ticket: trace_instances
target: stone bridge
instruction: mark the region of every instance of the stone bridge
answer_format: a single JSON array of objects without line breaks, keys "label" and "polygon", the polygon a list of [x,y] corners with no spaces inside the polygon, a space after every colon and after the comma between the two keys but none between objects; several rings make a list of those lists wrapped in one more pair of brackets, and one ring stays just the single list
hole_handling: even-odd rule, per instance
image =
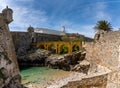
[{"label": "stone bridge", "polygon": [[85,42],[65,42],[61,41],[59,42],[40,42],[36,43],[36,47],[39,48],[45,49],[46,50],[51,50],[49,51],[54,50],[55,53],[60,53],[63,46],[64,48],[64,46],[67,47],[68,51],[67,53],[72,53],[73,51],[77,51],[73,49],[76,47],[78,51],[79,50],[83,48],[85,44]]}]

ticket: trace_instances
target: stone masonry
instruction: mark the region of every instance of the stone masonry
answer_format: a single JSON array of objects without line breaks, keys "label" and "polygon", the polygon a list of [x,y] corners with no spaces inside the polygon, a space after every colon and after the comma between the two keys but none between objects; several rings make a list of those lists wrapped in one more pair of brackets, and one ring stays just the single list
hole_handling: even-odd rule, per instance
[{"label": "stone masonry", "polygon": [[11,21],[12,23],[13,18],[12,20],[12,13],[13,13],[12,9],[11,9],[7,7],[5,7],[7,8],[3,10],[1,14],[0,12],[0,88],[21,88],[20,82],[20,78],[18,65],[16,57],[13,43],[11,35],[9,29],[8,25]]},{"label": "stone masonry", "polygon": [[86,58],[91,62],[91,67],[94,68],[95,71],[95,67],[98,63],[99,64],[108,68],[111,70],[115,70],[120,67],[120,31],[112,31],[114,32],[110,32],[103,34],[105,35],[100,36],[99,40],[97,41],[91,42],[93,43],[88,43],[86,48],[87,52]]}]

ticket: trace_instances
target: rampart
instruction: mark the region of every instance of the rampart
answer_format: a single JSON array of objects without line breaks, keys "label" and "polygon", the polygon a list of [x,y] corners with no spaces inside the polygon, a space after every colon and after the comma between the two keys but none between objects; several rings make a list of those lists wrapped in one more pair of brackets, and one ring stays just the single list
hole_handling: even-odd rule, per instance
[{"label": "rampart", "polygon": [[2,13],[0,13],[0,88],[22,88],[20,83],[21,81],[21,76],[19,74],[19,70],[17,61],[14,49],[13,41],[11,35],[11,34],[9,30],[9,22],[10,24],[13,20],[13,14],[12,16],[13,12],[12,9],[8,8],[8,5],[6,8],[2,10]]},{"label": "rampart", "polygon": [[[89,75],[83,78],[81,79],[83,80],[74,81],[70,82],[66,85],[61,88],[120,88],[120,68],[119,70],[120,64],[120,31],[111,31],[113,32],[109,32],[104,34],[100,34],[99,38],[96,39],[99,39],[94,41],[94,42],[86,44],[86,59],[90,61],[90,69],[88,75],[89,73]],[[109,68],[106,70],[104,69]],[[102,65],[102,69],[101,67]]]},{"label": "rampart", "polygon": [[40,33],[34,33],[34,40],[32,40],[32,33],[28,32],[11,32],[13,40],[15,47],[16,51],[17,50],[22,47],[23,48],[29,48],[31,43],[33,42],[37,42],[50,41],[60,41],[61,40],[61,36],[57,35],[53,35]]},{"label": "rampart", "polygon": [[95,67],[99,64],[110,69],[110,70],[114,70],[118,68],[119,68],[120,64],[120,31],[112,31],[114,32],[110,32],[103,34],[101,34],[99,40],[95,41],[91,43],[88,43],[86,47],[87,53],[87,54],[86,58],[92,63],[91,65],[92,69],[93,67],[95,72],[96,71]]}]

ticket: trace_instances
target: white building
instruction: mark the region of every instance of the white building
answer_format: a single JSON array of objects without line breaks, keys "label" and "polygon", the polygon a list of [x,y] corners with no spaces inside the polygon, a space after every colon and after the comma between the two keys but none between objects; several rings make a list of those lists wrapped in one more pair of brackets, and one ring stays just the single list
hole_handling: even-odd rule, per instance
[{"label": "white building", "polygon": [[58,35],[65,35],[65,28],[66,27],[62,26],[62,31],[53,30],[45,28],[34,28],[34,32],[39,33],[49,34]]}]

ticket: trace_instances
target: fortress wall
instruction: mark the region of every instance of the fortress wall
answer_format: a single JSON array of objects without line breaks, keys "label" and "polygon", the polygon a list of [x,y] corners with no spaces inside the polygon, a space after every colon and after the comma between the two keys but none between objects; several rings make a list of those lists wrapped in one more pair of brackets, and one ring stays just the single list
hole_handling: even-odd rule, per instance
[{"label": "fortress wall", "polygon": [[41,42],[46,41],[61,41],[61,36],[57,35],[46,34],[40,33],[35,33],[37,43],[38,42],[39,42],[43,41]]},{"label": "fortress wall", "polygon": [[[13,42],[10,31],[9,30],[8,22],[9,22],[13,19],[7,19],[12,17],[8,17],[11,16],[6,14],[0,13],[0,88],[22,88],[20,83],[21,79],[21,76],[19,74],[19,70],[17,61],[14,47]],[[2,11],[5,11],[7,14],[9,11],[13,11],[7,7],[7,8]],[[6,16],[7,18],[5,21],[4,15],[8,15]]]},{"label": "fortress wall", "polygon": [[94,68],[94,72],[96,70],[95,67],[96,66],[99,64],[108,68],[112,70],[114,70],[119,67],[120,61],[120,31],[113,31],[115,32],[110,32],[105,34],[101,36],[100,35],[100,39],[98,41],[90,43],[88,43],[86,47],[87,53],[86,57],[91,63],[91,67]]},{"label": "fortress wall", "polygon": [[16,50],[17,50],[22,47],[27,48],[28,48],[31,42],[31,37],[29,33],[25,32],[11,32],[11,33],[13,40],[14,45]]},{"label": "fortress wall", "polygon": [[19,51],[20,48],[20,52],[22,48],[24,50],[25,48],[25,50],[29,48],[31,43],[32,43],[32,37],[34,34],[34,42],[38,42],[49,41],[60,41],[61,40],[61,36],[55,35],[45,34],[37,33],[23,32],[11,32],[11,33],[15,47],[16,51]]}]

